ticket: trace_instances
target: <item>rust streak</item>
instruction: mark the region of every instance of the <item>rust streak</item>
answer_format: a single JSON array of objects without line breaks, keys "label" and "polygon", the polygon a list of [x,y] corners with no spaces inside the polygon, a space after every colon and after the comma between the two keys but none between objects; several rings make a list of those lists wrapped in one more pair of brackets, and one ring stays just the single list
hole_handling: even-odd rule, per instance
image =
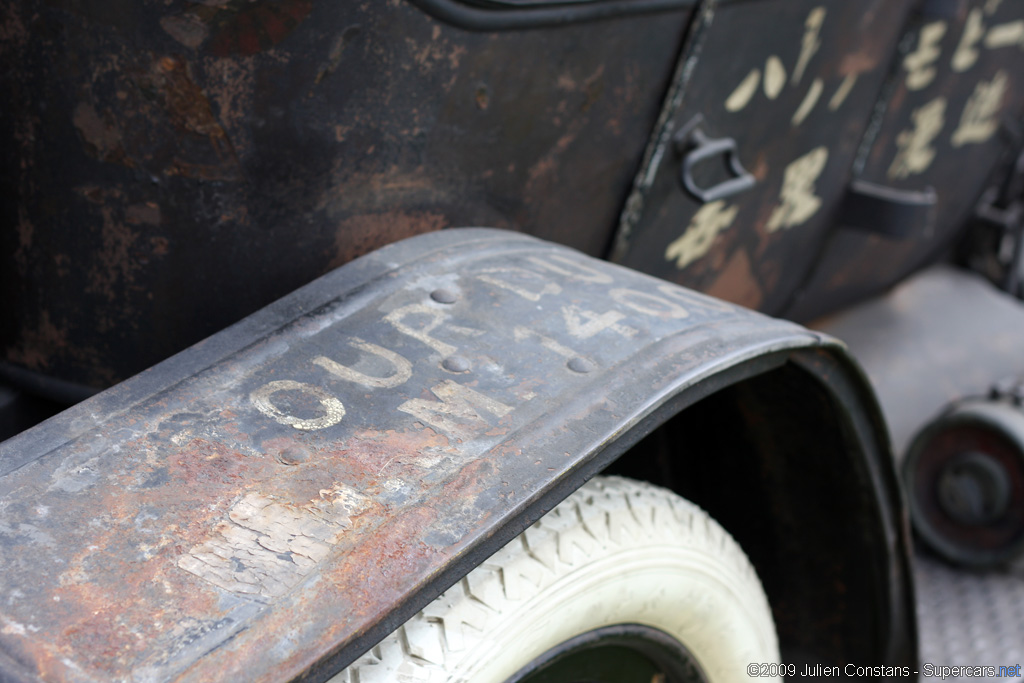
[{"label": "rust streak", "polygon": [[[395,210],[380,213],[352,216],[340,222],[336,231],[334,255],[329,266],[333,268],[386,244],[415,235],[442,229],[448,225],[448,220],[443,214],[427,211],[409,211]],[[391,186],[387,191],[404,191],[404,185]]]}]

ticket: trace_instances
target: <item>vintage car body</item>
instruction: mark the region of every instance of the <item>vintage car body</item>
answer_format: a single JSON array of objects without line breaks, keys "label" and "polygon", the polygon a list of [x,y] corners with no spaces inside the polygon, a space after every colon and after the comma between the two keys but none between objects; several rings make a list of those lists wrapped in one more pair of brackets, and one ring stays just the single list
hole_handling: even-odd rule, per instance
[{"label": "vintage car body", "polygon": [[[949,254],[986,262],[989,276],[1016,284],[1014,161],[1021,143],[1023,7],[1012,0],[594,0],[590,2],[414,0],[332,5],[304,0],[106,2],[26,0],[1,4],[3,228],[0,232],[1,368],[8,439],[0,445],[0,680],[327,680],[598,471],[615,471],[670,487],[703,506],[737,539],[757,569],[772,607],[784,661],[914,666],[917,656],[907,523],[884,419],[867,381],[841,342],[768,315],[806,322],[877,294]],[[288,533],[276,554],[244,538],[267,533],[279,517],[313,535]]]},{"label": "vintage car body", "polygon": [[[837,3],[766,0],[698,5],[686,0],[676,9],[641,1],[635,7],[659,12],[545,28],[476,32],[447,24],[408,2],[329,7],[300,2],[129,5],[7,3],[3,124],[12,141],[4,146],[5,214],[2,285],[13,323],[2,329],[7,374],[23,369],[93,389],[123,380],[343,263],[399,238],[446,227],[483,226],[520,230],[767,312],[805,320],[882,290],[935,256],[961,230],[1006,151],[1023,96],[1014,78],[1016,5],[1010,2],[892,1]],[[743,192],[706,204],[679,187],[679,156],[669,138],[700,114],[705,136],[735,141],[735,155],[757,182]],[[719,151],[690,170],[697,186],[717,185]],[[874,197],[871,226],[848,198]],[[592,4],[613,16],[633,3]],[[871,184],[893,190],[880,200]]]}]

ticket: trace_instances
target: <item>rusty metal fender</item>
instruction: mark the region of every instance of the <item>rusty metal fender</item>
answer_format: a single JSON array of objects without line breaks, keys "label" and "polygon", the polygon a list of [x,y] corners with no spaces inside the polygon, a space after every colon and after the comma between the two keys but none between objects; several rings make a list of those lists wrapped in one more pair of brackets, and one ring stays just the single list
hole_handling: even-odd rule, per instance
[{"label": "rusty metal fender", "polygon": [[[901,631],[911,603],[905,529],[882,424],[869,390],[837,341],[522,234],[468,228],[427,234],[389,246],[335,270],[219,334],[0,445],[0,680],[122,681],[325,680],[668,418],[719,389],[790,363],[814,373],[850,414],[850,457],[864,460],[865,488],[877,501],[877,517],[864,532],[880,539],[873,567],[882,578],[879,634]],[[888,635],[877,651],[900,660],[901,635]]]}]

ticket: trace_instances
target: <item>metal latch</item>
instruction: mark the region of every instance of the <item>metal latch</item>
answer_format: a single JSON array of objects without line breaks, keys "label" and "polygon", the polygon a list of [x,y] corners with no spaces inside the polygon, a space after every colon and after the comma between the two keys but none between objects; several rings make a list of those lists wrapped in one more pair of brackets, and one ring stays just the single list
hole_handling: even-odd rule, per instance
[{"label": "metal latch", "polygon": [[980,227],[998,242],[988,260],[994,259],[995,263],[985,263],[983,258],[972,266],[989,276],[1004,290],[1015,296],[1024,296],[1021,290],[1021,271],[1024,267],[1024,148],[1022,148],[1008,173],[1000,184],[989,188],[982,194],[976,206],[973,218],[977,227]]},{"label": "metal latch", "polygon": [[[752,188],[756,182],[755,177],[745,170],[738,157],[736,141],[731,138],[710,138],[700,127],[703,122],[703,116],[698,114],[680,129],[673,137],[674,149],[681,158],[680,179],[685,190],[696,199],[704,203],[724,199]],[[693,177],[693,168],[700,162],[720,155],[724,156],[726,168],[734,177],[707,188],[699,187]]]}]

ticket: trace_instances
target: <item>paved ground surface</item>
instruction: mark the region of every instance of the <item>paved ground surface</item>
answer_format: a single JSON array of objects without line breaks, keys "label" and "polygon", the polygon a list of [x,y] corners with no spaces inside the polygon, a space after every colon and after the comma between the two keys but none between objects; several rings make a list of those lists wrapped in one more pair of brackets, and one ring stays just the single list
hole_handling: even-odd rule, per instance
[{"label": "paved ground surface", "polygon": [[[916,431],[950,403],[966,396],[983,395],[992,382],[1008,376],[1024,376],[1024,305],[996,290],[978,276],[941,266],[927,270],[902,284],[887,295],[811,325],[844,340],[870,376],[886,415],[897,460],[901,459]],[[1001,571],[975,572],[952,568],[919,548],[915,573],[922,661],[945,666],[1005,666],[1024,665],[1024,559]],[[959,676],[946,681],[1008,680]],[[922,683],[941,679],[921,678]]]},{"label": "paved ground surface", "polygon": [[[947,666],[975,665],[1010,666],[1021,664],[1024,673],[1024,562],[1019,562],[1003,571],[978,573],[953,568],[923,552],[918,552],[915,572],[922,661]],[[946,681],[1007,680],[998,678],[970,678],[961,676]],[[940,679],[921,678],[922,682]]]}]

